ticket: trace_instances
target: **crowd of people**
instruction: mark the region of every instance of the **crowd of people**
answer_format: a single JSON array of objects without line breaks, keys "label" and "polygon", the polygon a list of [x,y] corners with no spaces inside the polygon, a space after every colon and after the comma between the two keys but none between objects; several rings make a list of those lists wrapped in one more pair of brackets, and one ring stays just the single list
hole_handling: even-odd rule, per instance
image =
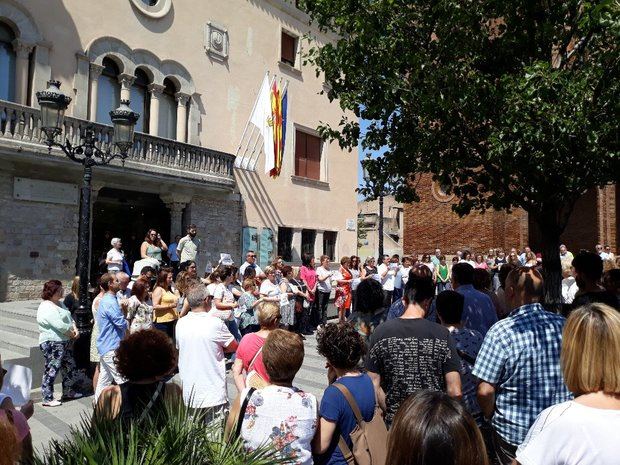
[{"label": "crowd of people", "polygon": [[[112,251],[120,253],[119,242],[113,238],[108,271],[98,281],[99,291],[92,303],[94,323],[90,356],[96,368],[93,378],[95,414],[131,423],[147,415],[164,415],[164,402],[182,402],[205,424],[224,425],[227,438],[240,438],[250,451],[268,444],[296,464],[326,463],[330,464],[365,463],[359,454],[373,455],[372,464],[617,464],[613,434],[620,425],[620,288],[614,257],[604,249],[572,255],[563,245],[559,251],[563,270],[569,265],[570,293],[560,314],[544,308],[540,257],[527,248],[523,252],[491,250],[486,254],[459,252],[450,263],[438,248],[433,255],[383,256],[378,266],[371,256],[362,263],[359,257],[343,257],[335,268],[328,257],[304,254],[300,268],[288,266],[280,257],[262,270],[249,250],[241,267],[222,263],[200,278],[194,257],[199,249],[195,225],[189,225],[188,235],[167,247],[152,230],[153,242],[145,241],[144,252],[150,260],[172,247],[182,255],[175,266],[144,266],[132,280]],[[43,406],[61,406],[52,391],[58,372],[62,375],[63,399],[78,398],[83,384],[73,361],[72,340],[78,334],[72,319],[79,281],[66,296],[60,281],[46,282],[37,316],[46,366],[42,384]],[[304,360],[304,338],[315,334],[318,353],[325,358],[326,388],[320,401],[294,384]],[[327,322],[327,307],[332,297],[338,311],[336,322]],[[229,398],[226,379],[229,368],[238,394]],[[169,381],[178,374],[181,386]]]}]

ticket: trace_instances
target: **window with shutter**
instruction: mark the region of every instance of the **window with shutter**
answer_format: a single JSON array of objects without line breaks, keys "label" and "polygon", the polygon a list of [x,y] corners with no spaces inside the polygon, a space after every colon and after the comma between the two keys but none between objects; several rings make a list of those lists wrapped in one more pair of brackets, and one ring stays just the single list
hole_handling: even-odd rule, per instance
[{"label": "window with shutter", "polygon": [[295,67],[296,60],[297,42],[297,38],[283,31],[282,30],[281,37],[281,61]]},{"label": "window with shutter", "polygon": [[302,177],[316,180],[320,180],[321,170],[321,151],[322,141],[319,137],[297,130],[295,136],[296,143],[295,146],[295,175]]}]

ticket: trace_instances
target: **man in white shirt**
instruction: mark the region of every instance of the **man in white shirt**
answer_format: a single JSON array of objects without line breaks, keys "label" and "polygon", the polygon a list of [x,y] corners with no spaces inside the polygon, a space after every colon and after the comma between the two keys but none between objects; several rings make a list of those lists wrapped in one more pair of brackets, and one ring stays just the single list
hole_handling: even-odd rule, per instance
[{"label": "man in white shirt", "polygon": [[604,250],[608,257],[608,260],[615,260],[615,258],[616,258],[609,245],[605,245]]},{"label": "man in white shirt", "polygon": [[239,274],[240,280],[242,283],[245,270],[249,267],[254,268],[256,272],[256,277],[260,278],[264,278],[266,277],[264,273],[260,267],[256,263],[256,259],[257,257],[255,251],[249,249],[246,253],[246,260],[241,266],[239,270]]},{"label": "man in white shirt", "polygon": [[322,255],[320,258],[320,262],[321,266],[317,267],[316,271],[317,277],[317,308],[320,322],[320,326],[326,324],[327,320],[327,308],[332,288],[332,281],[334,278],[334,272],[329,269],[330,265],[330,257],[326,255]]},{"label": "man in white shirt", "polygon": [[192,409],[199,409],[199,414],[204,415],[205,424],[224,420],[229,405],[226,386],[225,353],[234,352],[237,348],[238,344],[222,320],[210,314],[211,302],[212,298],[203,284],[198,284],[189,289],[187,299],[192,311],[178,321],[176,328],[176,344],[179,351],[178,367],[183,389],[183,396],[185,404]]},{"label": "man in white shirt", "polygon": [[384,297],[383,306],[387,312],[391,304],[395,280],[396,270],[391,266],[389,254],[382,257],[382,263],[378,266],[377,273],[380,279],[381,285],[382,283]]},{"label": "man in white shirt", "polygon": [[431,257],[431,261],[433,264],[435,268],[439,266],[440,263],[441,251],[438,247],[436,250],[435,248],[435,252],[434,256]]},{"label": "man in white shirt", "polygon": [[180,239],[177,246],[176,251],[181,263],[189,261],[195,261],[202,241],[196,237],[197,233],[197,228],[195,224],[190,224],[187,228],[187,235]]},{"label": "man in white shirt", "polygon": [[394,254],[391,259],[390,264],[390,268],[395,270],[394,283],[394,287],[391,304],[392,303],[402,298],[403,294],[403,282],[402,278],[401,269],[400,258],[398,254]]}]

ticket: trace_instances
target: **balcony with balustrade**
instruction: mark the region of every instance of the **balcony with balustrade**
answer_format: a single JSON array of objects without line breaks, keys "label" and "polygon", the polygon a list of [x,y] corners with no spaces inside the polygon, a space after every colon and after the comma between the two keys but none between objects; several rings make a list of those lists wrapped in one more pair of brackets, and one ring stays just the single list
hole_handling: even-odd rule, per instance
[{"label": "balcony with balustrade", "polygon": [[[134,138],[134,144],[125,161],[115,160],[112,165],[123,166],[128,174],[149,174],[169,177],[178,181],[188,181],[202,183],[223,189],[232,189],[235,184],[233,172],[234,155],[198,146],[136,132]],[[60,150],[55,148],[50,151],[45,143],[45,135],[41,129],[40,109],[0,100],[0,156],[8,155],[14,158],[33,156],[43,159],[66,159]],[[99,147],[102,151],[113,150],[113,127],[72,117],[65,116],[62,133],[57,137],[58,142],[67,140],[74,146],[80,145],[82,132],[89,126],[93,127]]]}]

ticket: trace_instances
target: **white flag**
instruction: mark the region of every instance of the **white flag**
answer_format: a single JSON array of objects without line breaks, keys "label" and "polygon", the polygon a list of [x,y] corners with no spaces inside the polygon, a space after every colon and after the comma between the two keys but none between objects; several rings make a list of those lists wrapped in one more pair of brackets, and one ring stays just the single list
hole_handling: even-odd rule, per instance
[{"label": "white flag", "polygon": [[267,74],[265,75],[258,97],[255,108],[249,121],[258,128],[263,139],[263,149],[265,157],[265,173],[268,174],[275,166],[274,138],[273,123],[271,107],[271,95],[269,82]]}]

